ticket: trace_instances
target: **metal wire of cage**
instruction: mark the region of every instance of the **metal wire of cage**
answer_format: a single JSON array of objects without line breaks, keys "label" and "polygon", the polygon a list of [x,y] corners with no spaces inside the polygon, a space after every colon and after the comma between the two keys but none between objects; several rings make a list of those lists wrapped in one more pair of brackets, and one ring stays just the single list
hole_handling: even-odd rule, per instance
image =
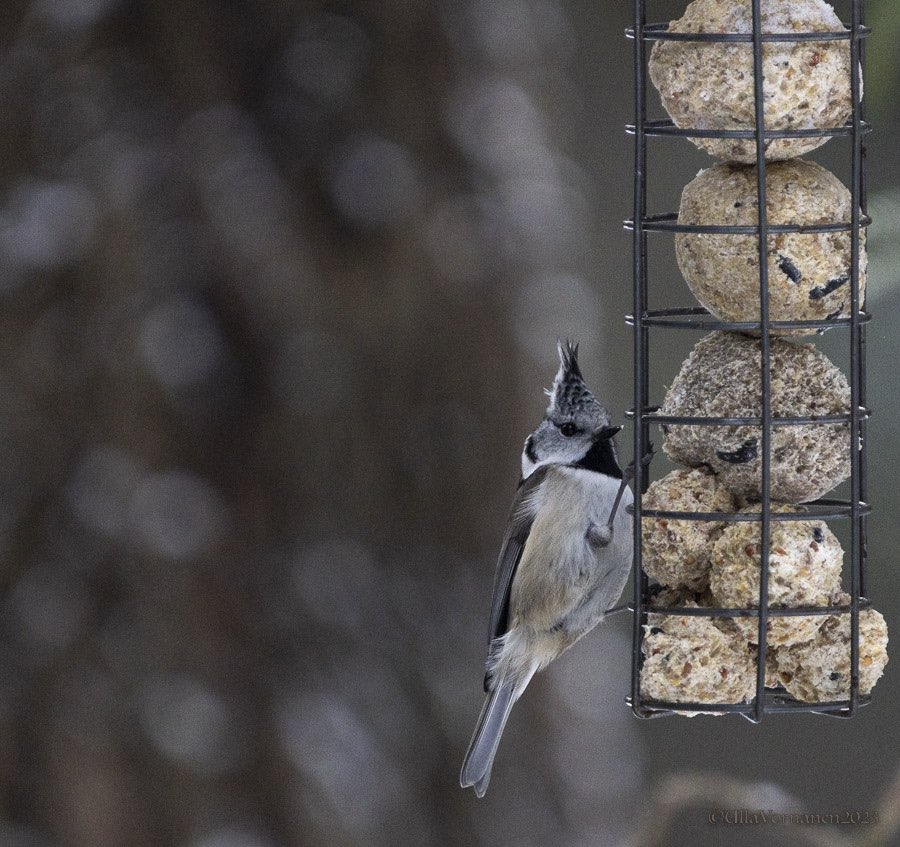
[{"label": "metal wire of cage", "polygon": [[[640,495],[634,499],[634,578],[631,710],[640,718],[655,718],[685,712],[737,713],[756,723],[767,713],[806,712],[849,718],[870,699],[859,691],[859,614],[871,604],[866,598],[867,498],[866,424],[869,413],[865,406],[866,326],[871,316],[863,311],[859,293],[860,233],[871,222],[867,212],[864,135],[870,131],[860,98],[865,59],[865,37],[871,32],[863,23],[863,0],[851,0],[851,25],[837,32],[762,33],[760,0],[752,0],[752,33],[671,33],[667,24],[646,22],[646,0],[633,0],[634,24],[625,33],[634,41],[634,86],[635,124],[627,126],[635,141],[634,214],[625,226],[633,231],[633,313],[627,320],[633,326],[634,364],[634,457],[643,457],[648,450],[650,425],[677,424],[708,426],[760,426],[762,504],[758,513],[677,512],[643,509]],[[649,582],[642,565],[642,517],[685,520],[758,521],[761,525],[759,608],[652,608],[653,614],[715,617],[758,617],[758,645],[755,697],[747,703],[723,704],[654,701],[641,697],[642,635],[649,609]],[[830,607],[768,608],[770,522],[796,520],[796,512],[771,512],[771,427],[807,424],[849,425],[851,450],[850,499],[821,499],[805,507],[805,519],[850,520],[850,604]],[[696,330],[752,330],[760,333],[762,417],[705,418],[663,415],[649,401],[650,330],[657,327]],[[759,215],[757,226],[699,226],[678,224],[676,213],[649,215],[647,208],[648,138],[665,136],[755,139]],[[751,43],[755,104],[755,127],[743,130],[697,130],[680,128],[667,120],[647,121],[647,43],[658,40]],[[648,310],[648,233],[715,233],[758,236],[760,320],[749,322],[718,321],[703,308]],[[764,130],[763,44],[767,42],[836,41],[849,40],[852,114],[847,125],[815,130]],[[774,226],[767,221],[765,146],[771,138],[848,136],[851,149],[851,220],[807,226]],[[851,316],[825,321],[769,321],[768,235],[782,233],[815,233],[849,231],[851,235]],[[822,329],[837,326],[850,331],[850,413],[825,417],[772,417],[770,388],[770,331],[782,328]],[[802,702],[766,688],[767,622],[772,617],[849,614],[851,623],[850,654],[851,677],[849,699],[819,703]],[[635,461],[635,491],[645,494],[649,481],[645,467]]]}]

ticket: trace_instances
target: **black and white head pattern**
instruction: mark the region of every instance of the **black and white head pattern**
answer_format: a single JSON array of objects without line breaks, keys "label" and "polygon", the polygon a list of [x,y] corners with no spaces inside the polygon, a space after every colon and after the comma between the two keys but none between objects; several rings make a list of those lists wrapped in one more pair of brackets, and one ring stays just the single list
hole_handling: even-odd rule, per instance
[{"label": "black and white head pattern", "polygon": [[522,459],[523,478],[527,476],[542,464],[577,464],[589,453],[604,433],[609,424],[608,414],[586,386],[577,361],[578,349],[577,345],[567,341],[558,343],[560,366],[549,395],[550,402],[544,419],[526,441]]}]

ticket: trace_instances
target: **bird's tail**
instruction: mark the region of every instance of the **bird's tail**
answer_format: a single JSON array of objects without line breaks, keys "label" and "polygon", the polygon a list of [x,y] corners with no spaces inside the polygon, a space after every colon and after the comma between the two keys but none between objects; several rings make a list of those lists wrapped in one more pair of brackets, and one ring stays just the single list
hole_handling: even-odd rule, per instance
[{"label": "bird's tail", "polygon": [[519,698],[533,675],[535,668],[523,679],[518,681],[500,679],[495,687],[487,694],[461,770],[460,783],[462,787],[473,787],[477,796],[483,797],[487,789],[495,756],[497,752],[500,740],[512,707]]}]

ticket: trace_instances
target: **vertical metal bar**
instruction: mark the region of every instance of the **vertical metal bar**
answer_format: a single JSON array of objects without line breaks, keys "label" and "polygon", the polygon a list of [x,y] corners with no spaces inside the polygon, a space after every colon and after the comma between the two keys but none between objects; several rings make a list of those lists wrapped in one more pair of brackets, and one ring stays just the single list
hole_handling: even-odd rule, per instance
[{"label": "vertical metal bar", "polygon": [[770,535],[771,419],[771,396],[768,270],[768,225],[766,203],[766,184],[763,52],[760,0],[752,0],[753,60],[758,210],[758,245],[760,292],[760,328],[762,415],[761,454],[762,459],[761,480],[761,533],[759,617],[756,696],[753,715],[756,721],[761,721],[764,713],[765,670],[767,646],[766,634],[768,621],[768,590]]},{"label": "vertical metal bar", "polygon": [[[865,135],[860,138],[861,159],[860,180],[860,208],[863,215],[868,213],[868,192],[866,168],[867,147],[865,141]],[[866,78],[866,71],[867,39],[861,37],[857,41],[857,46],[859,73],[859,89],[858,94],[864,94],[863,82]],[[865,0],[852,0],[860,27],[865,27]],[[855,107],[858,112],[860,124],[865,121],[866,115],[865,100],[861,97],[857,97]],[[851,13],[851,27],[852,25],[853,13]],[[861,328],[865,328],[864,324]]]},{"label": "vertical metal bar", "polygon": [[861,566],[861,525],[860,510],[861,488],[861,466],[859,445],[860,433],[860,400],[861,396],[862,350],[859,319],[860,209],[862,186],[862,154],[860,125],[861,121],[859,97],[860,91],[859,73],[861,10],[859,0],[853,0],[851,17],[850,64],[852,112],[851,232],[851,321],[850,325],[851,345],[851,418],[850,433],[851,483],[851,619],[850,656],[851,674],[849,714],[853,715],[857,709],[859,690],[859,605]]},{"label": "vertical metal bar", "polygon": [[645,410],[649,401],[648,372],[648,335],[643,322],[647,297],[647,255],[644,222],[647,210],[646,171],[647,157],[644,127],[646,119],[646,93],[644,28],[646,21],[644,0],[634,0],[634,99],[635,107],[633,268],[634,360],[634,430],[635,488],[633,528],[634,534],[634,570],[633,579],[634,601],[632,671],[632,711],[639,716],[643,715],[640,695],[641,643],[644,603],[647,591],[647,579],[642,566],[642,541],[641,530],[642,496],[647,484],[641,459],[646,451],[648,425],[645,421]]},{"label": "vertical metal bar", "polygon": [[[868,451],[867,447],[868,429],[867,419],[863,417],[860,421],[860,435],[862,446],[860,454],[859,483],[860,497],[863,502],[868,502],[869,497],[868,474]],[[862,408],[867,408],[867,377],[866,366],[867,358],[866,323],[859,326],[859,401]],[[866,572],[868,545],[868,516],[860,516],[860,595],[868,597]],[[858,205],[862,214],[867,214],[868,210],[867,170],[866,166],[867,149],[864,135],[860,143],[860,193]],[[859,93],[863,94],[863,82],[866,77],[866,38],[858,41],[859,67]],[[857,106],[860,122],[865,120],[866,112],[864,99],[857,98]],[[864,0],[858,0],[860,26],[865,25]],[[864,299],[860,304],[860,309],[865,309]]]}]

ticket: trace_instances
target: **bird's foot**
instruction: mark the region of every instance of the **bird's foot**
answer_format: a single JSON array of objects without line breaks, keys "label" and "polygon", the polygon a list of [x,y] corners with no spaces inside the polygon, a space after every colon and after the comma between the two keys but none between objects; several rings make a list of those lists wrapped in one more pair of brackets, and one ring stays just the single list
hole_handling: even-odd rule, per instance
[{"label": "bird's foot", "polygon": [[[641,466],[646,469],[650,464],[656,452],[653,443],[649,442],[647,451],[641,459]],[[623,479],[624,484],[627,484],[633,480],[636,472],[635,462],[633,459],[626,468],[624,472]]]}]

